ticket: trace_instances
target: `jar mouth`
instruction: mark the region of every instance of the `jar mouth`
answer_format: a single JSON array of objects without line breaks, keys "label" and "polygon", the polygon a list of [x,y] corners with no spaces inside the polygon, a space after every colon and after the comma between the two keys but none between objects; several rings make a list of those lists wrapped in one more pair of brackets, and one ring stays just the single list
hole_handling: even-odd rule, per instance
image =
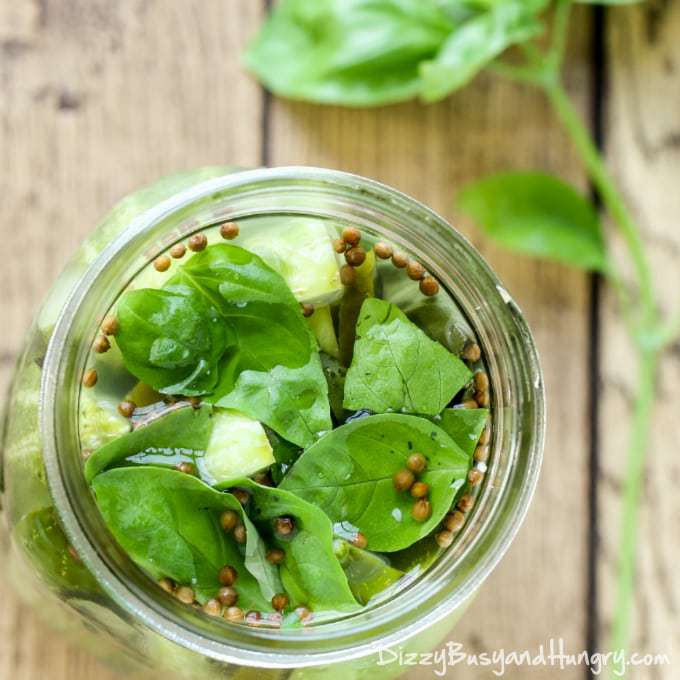
[{"label": "jar mouth", "polygon": [[[105,590],[131,622],[141,624],[184,647],[219,661],[257,667],[288,668],[331,664],[373,654],[381,648],[397,645],[461,607],[495,567],[520,527],[534,493],[541,464],[545,424],[543,381],[533,338],[516,304],[475,248],[440,216],[415,200],[378,182],[343,172],[306,167],[285,167],[240,172],[199,183],[136,217],[118,237],[107,245],[74,288],[58,319],[44,362],[40,407],[40,420],[48,484],[65,532],[77,553]],[[272,214],[305,214],[352,222],[383,234],[396,245],[413,252],[449,291],[472,324],[486,358],[493,388],[494,439],[486,482],[473,513],[453,545],[420,577],[389,601],[383,601],[349,617],[296,630],[267,629],[207,621],[202,615],[169,600],[134,566],[108,534],[81,471],[76,420],[77,388],[89,345],[97,332],[97,311],[108,307],[138,268],[166,248],[169,234],[178,239],[211,223]]]}]

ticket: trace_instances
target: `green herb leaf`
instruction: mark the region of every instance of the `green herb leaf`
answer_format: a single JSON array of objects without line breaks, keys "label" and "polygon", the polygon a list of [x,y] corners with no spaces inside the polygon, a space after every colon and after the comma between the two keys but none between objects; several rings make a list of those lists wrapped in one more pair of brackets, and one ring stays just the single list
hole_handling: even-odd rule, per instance
[{"label": "green herb leaf", "polygon": [[602,271],[606,269],[606,252],[602,228],[595,208],[571,186],[552,176],[535,172],[518,172],[493,175],[469,186],[462,191],[458,202],[461,210],[471,216],[488,235],[502,245],[515,251],[550,259],[585,269]]},{"label": "green herb leaf", "polygon": [[435,421],[467,455],[471,459],[477,446],[482,432],[488,419],[489,411],[485,409],[446,408]]},{"label": "green herb leaf", "polygon": [[537,6],[524,0],[507,0],[490,4],[488,11],[472,18],[453,31],[435,58],[422,64],[420,69],[423,82],[421,96],[426,101],[436,101],[444,98],[452,92],[464,86],[490,62],[512,45],[524,42],[540,34],[543,29],[542,23],[536,18]]},{"label": "green herb leaf", "polygon": [[395,306],[378,298],[369,298],[363,304],[359,317],[353,360],[346,377],[344,407],[355,410],[368,409],[377,413],[396,411],[436,416],[471,378],[471,373],[464,363],[440,344],[430,339]]},{"label": "green herb leaf", "polygon": [[[370,551],[391,552],[405,548],[429,533],[449,509],[456,491],[454,481],[467,475],[468,458],[443,430],[424,419],[407,415],[387,414],[372,416],[348,423],[332,431],[307,450],[294,465],[281,483],[281,488],[293,492],[319,507],[339,526],[336,533],[361,531],[366,537]],[[428,460],[427,470],[418,477],[430,486],[429,499],[432,505],[432,514],[426,522],[416,522],[411,515],[414,499],[407,493],[396,491],[393,481],[394,474],[404,468],[408,456],[414,452],[421,452]]]},{"label": "green herb leaf", "polygon": [[[332,526],[327,516],[318,508],[286,490],[258,485],[250,479],[236,480],[232,485],[247,489],[251,495],[251,516],[263,535],[276,546],[284,550],[286,557],[281,569],[281,577],[286,590],[296,604],[305,604],[313,609],[337,611],[352,611],[359,608],[347,583],[347,579],[333,550]],[[295,523],[295,530],[289,537],[282,537],[274,532],[274,521],[283,516],[292,517]]]},{"label": "green herb leaf", "polygon": [[[155,579],[167,577],[194,589],[198,600],[202,603],[215,596],[220,587],[218,572],[227,564],[234,566],[239,574],[236,588],[239,594],[239,606],[265,611],[271,610],[270,599],[275,592],[280,592],[280,582],[275,569],[266,559],[266,547],[235,496],[215,490],[195,478],[177,471],[151,467],[116,468],[98,475],[92,482],[98,506],[111,532],[121,546],[135,562]],[[226,509],[238,511],[246,527],[247,541],[243,555],[234,539],[221,529],[219,515]]]}]

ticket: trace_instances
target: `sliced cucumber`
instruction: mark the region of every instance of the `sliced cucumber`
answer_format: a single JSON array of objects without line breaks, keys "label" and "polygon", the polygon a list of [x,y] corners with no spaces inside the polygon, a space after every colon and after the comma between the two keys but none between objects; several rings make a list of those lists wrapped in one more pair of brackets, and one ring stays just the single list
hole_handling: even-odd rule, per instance
[{"label": "sliced cucumber", "polygon": [[210,477],[213,486],[233,479],[250,476],[272,465],[275,461],[273,450],[265,431],[260,423],[237,411],[229,409],[215,409],[212,420],[213,424],[209,442],[201,464],[202,471]]},{"label": "sliced cucumber", "polygon": [[79,411],[79,427],[81,446],[83,450],[94,451],[130,431],[130,422],[118,412],[116,402],[90,390],[82,390],[80,398]]}]

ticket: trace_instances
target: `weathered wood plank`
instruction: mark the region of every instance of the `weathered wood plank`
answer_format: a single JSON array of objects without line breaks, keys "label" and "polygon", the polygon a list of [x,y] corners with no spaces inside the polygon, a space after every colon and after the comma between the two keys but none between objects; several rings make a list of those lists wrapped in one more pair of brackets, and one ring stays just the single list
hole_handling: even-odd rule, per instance
[{"label": "weathered wood plank", "polygon": [[[230,163],[247,166],[258,165],[261,151],[260,121],[262,97],[258,86],[241,71],[238,56],[261,19],[263,3],[253,1],[225,2],[218,0],[68,0],[27,0],[0,3],[0,182],[2,193],[1,239],[8,255],[0,269],[4,331],[0,335],[0,389],[4,390],[23,335],[42,297],[78,242],[121,196],[163,175],[203,165]],[[24,680],[108,677],[90,658],[67,649],[62,641],[47,634],[2,584],[0,594],[0,678]]]},{"label": "weathered wood plank", "polygon": [[[680,165],[680,92],[680,4],[662,0],[609,11],[609,37],[610,87],[606,133],[607,157],[627,200],[642,228],[660,298],[668,311],[680,307],[680,252],[678,172]],[[676,577],[680,548],[680,502],[677,491],[680,468],[676,430],[680,397],[680,342],[666,355],[659,372],[659,389],[646,470],[639,531],[636,594],[631,651],[669,654],[673,666],[631,669],[630,678],[664,680],[677,677],[677,660],[680,655],[680,630],[677,625],[680,608],[680,583]],[[621,493],[628,436],[632,400],[636,387],[635,359],[611,294],[605,298],[602,323],[601,453],[600,495],[601,531],[598,573],[601,617],[600,638],[604,647],[609,639],[615,591]],[[621,258],[626,258],[618,238],[612,239]]]},{"label": "weathered wood plank", "polygon": [[[308,164],[347,170],[379,179],[423,200],[457,224],[481,248],[526,313],[542,351],[550,413],[544,470],[532,511],[516,543],[453,634],[469,651],[533,649],[551,637],[563,637],[569,647],[579,651],[585,647],[586,553],[588,449],[587,376],[589,286],[585,276],[565,268],[508,255],[485,241],[453,211],[453,197],[462,184],[488,172],[512,168],[546,168],[584,185],[582,168],[540,94],[484,77],[463,92],[441,104],[427,107],[411,104],[364,112],[274,101],[271,142],[273,164]],[[576,20],[579,27],[568,69],[570,85],[581,106],[587,111],[590,94],[589,14],[583,11]],[[509,669],[506,678],[554,678],[554,669]],[[465,678],[489,678],[489,669],[465,669]],[[581,678],[584,670],[576,668],[563,672],[563,678]],[[412,677],[421,677],[431,671],[420,668]]]}]

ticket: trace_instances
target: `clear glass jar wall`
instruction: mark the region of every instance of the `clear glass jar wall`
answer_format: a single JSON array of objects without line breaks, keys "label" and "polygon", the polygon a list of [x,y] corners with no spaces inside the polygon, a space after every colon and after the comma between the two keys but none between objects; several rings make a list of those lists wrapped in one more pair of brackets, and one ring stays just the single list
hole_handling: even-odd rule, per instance
[{"label": "clear glass jar wall", "polygon": [[[230,173],[228,168],[211,168],[168,178],[123,200],[85,243],[55,285],[26,340],[7,402],[2,447],[2,524],[6,568],[19,593],[51,623],[127,673],[134,669],[166,670],[182,677],[201,678],[249,667],[270,668],[272,677],[292,667],[303,677],[337,668],[344,675],[398,675],[399,666],[376,667],[376,647],[397,645],[426,649],[452,628],[468,601],[507,549],[527,509],[537,479],[543,443],[544,407],[540,369],[531,336],[515,303],[475,250],[447,223],[413,199],[374,182],[347,174],[308,168],[287,168]],[[77,426],[78,381],[102,314],[139,270],[175,242],[214,223],[278,215],[307,215],[351,224],[406,251],[431,271],[462,309],[483,350],[493,390],[494,425],[489,466],[482,492],[468,523],[445,554],[397,598],[384,601],[349,618],[313,626],[303,631],[258,629],[212,621],[166,598],[130,561],[109,536],[83,477]],[[436,338],[457,352],[460,335],[456,320],[440,317]]]}]

